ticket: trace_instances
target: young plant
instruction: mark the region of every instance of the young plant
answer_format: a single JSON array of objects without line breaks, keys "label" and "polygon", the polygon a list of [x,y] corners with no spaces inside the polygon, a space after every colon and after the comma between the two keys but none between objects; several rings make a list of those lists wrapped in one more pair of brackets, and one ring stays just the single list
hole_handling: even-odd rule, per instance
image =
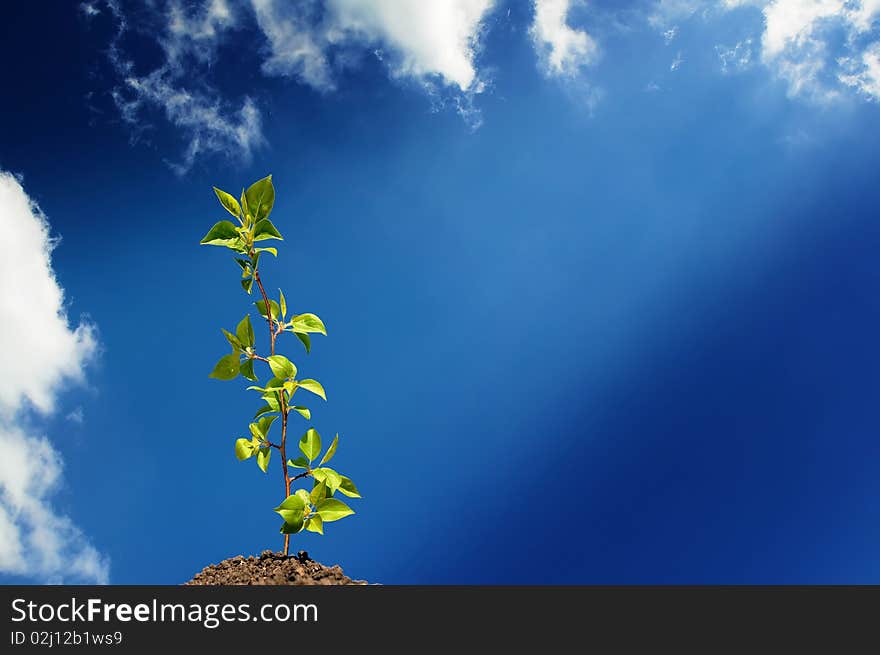
[{"label": "young plant", "polygon": [[[283,333],[292,333],[309,354],[311,347],[311,334],[326,334],[325,326],[319,317],[312,313],[292,314],[289,319],[286,299],[281,289],[277,301],[268,297],[261,275],[260,258],[265,253],[278,257],[275,247],[257,247],[257,242],[284,239],[269,218],[274,205],[275,191],[270,174],[242,191],[240,202],[231,195],[215,187],[214,191],[220,203],[237,221],[222,220],[214,225],[200,243],[226,247],[238,255],[235,259],[241,270],[241,287],[250,295],[256,282],[261,298],[254,303],[259,314],[267,322],[269,335],[268,354],[260,354],[256,348],[254,330],[248,313],[237,325],[234,332],[221,330],[233,351],[218,361],[209,377],[231,381],[240,375],[253,382],[259,382],[254,362],[261,362],[268,367],[271,377],[264,383],[246,387],[259,393],[264,403],[257,411],[249,427],[250,437],[235,440],[235,454],[240,461],[254,458],[261,471],[266,473],[273,450],[279,451],[283,474],[284,500],[274,509],[283,519],[280,531],[284,536],[284,554],[289,555],[289,536],[304,529],[323,534],[323,525],[355,513],[336,494],[359,499],[360,495],[352,480],[326,465],[336,453],[339,438],[338,433],[321,458],[322,444],[319,432],[309,427],[297,442],[302,455],[290,460],[287,455],[288,433],[291,420],[301,418],[309,421],[312,415],[306,406],[294,403],[294,396],[299,389],[326,400],[325,388],[315,379],[298,377],[298,368],[288,357],[276,353],[276,342]],[[280,417],[280,435],[274,442],[270,437],[270,429]],[[312,486],[291,491],[293,482],[310,480]]]}]

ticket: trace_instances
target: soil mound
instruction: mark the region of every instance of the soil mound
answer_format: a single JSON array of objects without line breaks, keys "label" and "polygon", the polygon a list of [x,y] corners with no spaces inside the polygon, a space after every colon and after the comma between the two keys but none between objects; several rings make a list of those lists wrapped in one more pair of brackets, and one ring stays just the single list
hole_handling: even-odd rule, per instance
[{"label": "soil mound", "polygon": [[267,550],[258,556],[244,557],[240,555],[206,567],[184,585],[366,585],[365,581],[353,580],[346,576],[338,565],[327,567],[311,559],[304,550],[293,556],[285,556],[281,553]]}]

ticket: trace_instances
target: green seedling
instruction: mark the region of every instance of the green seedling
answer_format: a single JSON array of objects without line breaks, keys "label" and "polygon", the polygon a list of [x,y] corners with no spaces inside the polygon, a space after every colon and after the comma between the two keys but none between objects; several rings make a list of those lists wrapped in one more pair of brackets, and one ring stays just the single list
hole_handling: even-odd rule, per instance
[{"label": "green seedling", "polygon": [[[268,352],[258,353],[250,314],[246,314],[233,331],[221,330],[232,350],[217,362],[209,377],[224,380],[234,380],[240,375],[255,384],[246,388],[258,393],[263,402],[249,425],[249,436],[236,439],[234,447],[235,456],[241,461],[254,458],[261,472],[266,473],[273,451],[278,451],[283,469],[284,498],[274,510],[283,520],[280,531],[284,536],[284,554],[288,555],[290,536],[305,530],[323,534],[324,525],[355,513],[337,495],[360,499],[360,495],[353,481],[327,465],[336,453],[339,440],[338,433],[323,454],[321,435],[310,426],[298,440],[300,455],[288,460],[287,447],[291,419],[311,421],[310,408],[293,399],[298,390],[326,400],[325,388],[315,379],[298,377],[298,367],[288,357],[276,353],[276,342],[282,334],[289,333],[297,338],[308,354],[311,349],[311,334],[327,334],[323,321],[313,313],[292,314],[289,318],[286,298],[280,288],[277,302],[267,295],[261,275],[260,257],[267,254],[277,257],[276,247],[258,247],[259,242],[284,239],[269,217],[274,205],[275,191],[270,174],[242,191],[240,200],[215,187],[214,191],[220,203],[237,221],[224,220],[217,222],[200,242],[204,245],[223,246],[233,251],[241,273],[240,284],[245,292],[251,296],[255,284],[261,299],[254,302],[258,314],[267,322],[269,335]],[[272,376],[262,383],[257,374],[256,361],[267,366]],[[280,437],[270,437],[271,428],[280,417]],[[291,489],[296,482],[309,483],[311,488]]]}]

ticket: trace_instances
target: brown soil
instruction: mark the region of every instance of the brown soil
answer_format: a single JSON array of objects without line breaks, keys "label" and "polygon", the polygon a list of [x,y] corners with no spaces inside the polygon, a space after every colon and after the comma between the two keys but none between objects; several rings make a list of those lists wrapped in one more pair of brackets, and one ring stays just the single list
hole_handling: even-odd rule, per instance
[{"label": "brown soil", "polygon": [[346,576],[338,565],[327,567],[309,558],[305,550],[294,556],[285,556],[281,553],[267,550],[257,557],[251,556],[246,558],[240,555],[206,567],[191,580],[184,584],[189,585],[365,585],[365,581],[353,580]]}]

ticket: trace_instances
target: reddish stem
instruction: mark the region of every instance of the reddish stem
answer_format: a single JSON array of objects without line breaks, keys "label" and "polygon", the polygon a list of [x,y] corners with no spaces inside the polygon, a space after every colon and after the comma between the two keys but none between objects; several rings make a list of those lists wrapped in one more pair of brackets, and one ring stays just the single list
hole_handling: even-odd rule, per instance
[{"label": "reddish stem", "polygon": [[[284,394],[282,390],[279,395],[279,406],[282,420],[281,437],[281,442],[278,448],[283,469],[285,493],[285,499],[290,495],[291,479],[287,465],[286,448],[286,441],[288,410]],[[274,327],[270,303],[257,268],[254,268],[253,276],[261,293],[265,307],[270,336],[270,349],[271,355],[275,355],[275,344],[276,338],[281,331],[280,320],[277,331]],[[286,557],[289,553],[289,535],[285,533],[283,553]],[[268,362],[266,358],[255,356],[256,359]],[[255,252],[251,249],[251,258]]]}]

